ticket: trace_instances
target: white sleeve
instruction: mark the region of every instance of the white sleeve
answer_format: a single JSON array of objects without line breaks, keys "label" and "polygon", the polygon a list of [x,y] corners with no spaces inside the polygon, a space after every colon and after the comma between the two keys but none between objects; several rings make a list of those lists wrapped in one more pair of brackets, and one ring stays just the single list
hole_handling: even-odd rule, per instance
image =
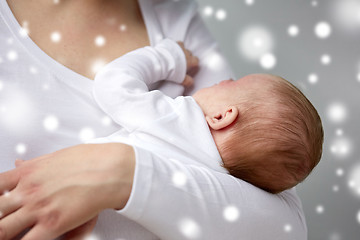
[{"label": "white sleeve", "polygon": [[265,240],[273,239],[280,240],[307,240],[307,229],[303,218],[301,204],[295,193],[295,188],[276,195],[268,193],[232,176],[214,171],[207,168],[191,165],[187,165],[173,159],[164,159],[139,148],[135,148],[136,158],[136,168],[132,192],[127,204],[119,213],[137,222],[164,240],[203,239],[211,240],[226,239],[242,239]]},{"label": "white sleeve", "polygon": [[176,107],[177,102],[173,99],[156,90],[149,92],[148,85],[161,80],[170,80],[179,84],[184,80],[186,69],[186,63],[185,56],[181,48],[176,42],[166,38],[154,47],[145,47],[131,52],[115,60],[108,64],[96,74],[93,87],[93,95],[95,100],[102,110],[108,114],[112,119],[130,132],[141,126],[171,113]]},{"label": "white sleeve", "polygon": [[[196,91],[202,88],[211,86],[223,80],[234,78],[234,74],[227,60],[224,56],[219,46],[205,25],[199,14],[197,12],[197,5],[195,1],[187,0],[172,2],[166,0],[164,5],[156,8],[165,37],[169,37],[177,41],[183,41],[186,48],[190,50],[194,56],[199,57],[199,67],[198,71],[194,77],[194,84],[192,87],[185,89],[185,96],[186,95],[191,95]],[[170,96],[175,97],[184,94],[184,90],[183,86],[176,85],[170,82],[163,82],[159,85],[153,86]]]}]

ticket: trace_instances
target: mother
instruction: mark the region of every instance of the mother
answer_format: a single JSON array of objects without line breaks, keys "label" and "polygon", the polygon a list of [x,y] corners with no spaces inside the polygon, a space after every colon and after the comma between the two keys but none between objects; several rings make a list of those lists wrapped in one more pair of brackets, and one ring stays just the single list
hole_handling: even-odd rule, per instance
[{"label": "mother", "polygon": [[[274,196],[231,176],[179,162],[173,159],[162,159],[145,151],[118,144],[80,145],[69,147],[83,142],[91,138],[106,136],[119,128],[104,115],[95,103],[91,94],[92,82],[97,66],[108,62],[134,49],[155,43],[166,36],[182,42],[200,59],[200,69],[195,78],[194,90],[214,83],[215,79],[225,79],[230,77],[231,73],[211,36],[206,29],[196,11],[196,4],[190,0],[173,1],[167,0],[53,0],[0,0],[0,140],[2,145],[0,152],[0,191],[4,192],[0,197],[0,239],[10,239],[26,228],[31,228],[24,239],[51,239],[88,221],[101,212],[94,232],[101,240],[124,239],[255,239],[302,240],[308,237],[301,205],[294,188]],[[183,94],[183,87],[168,83],[156,87],[172,96]],[[12,171],[14,158],[33,158],[56,150],[60,151],[25,162]]]}]

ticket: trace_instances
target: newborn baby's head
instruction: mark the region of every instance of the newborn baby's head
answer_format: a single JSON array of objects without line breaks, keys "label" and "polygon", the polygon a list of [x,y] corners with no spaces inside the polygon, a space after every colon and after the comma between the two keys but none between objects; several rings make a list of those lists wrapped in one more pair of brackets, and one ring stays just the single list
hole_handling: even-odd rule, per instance
[{"label": "newborn baby's head", "polygon": [[237,80],[227,80],[211,87],[199,90],[193,96],[203,111],[223,161],[223,165],[231,174],[271,193],[277,193],[294,186],[305,179],[320,160],[322,152],[323,130],[320,118],[316,110],[307,98],[297,88],[287,81],[279,77],[265,74],[252,74]]}]

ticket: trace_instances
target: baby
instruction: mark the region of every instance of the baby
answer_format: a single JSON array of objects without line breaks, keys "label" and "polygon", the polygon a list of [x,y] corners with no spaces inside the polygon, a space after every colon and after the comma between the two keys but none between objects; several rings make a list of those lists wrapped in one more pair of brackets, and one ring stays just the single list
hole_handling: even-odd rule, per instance
[{"label": "baby", "polygon": [[320,117],[308,99],[293,85],[280,77],[264,74],[255,74],[246,76],[238,80],[225,80],[213,86],[199,90],[192,96],[171,98],[158,91],[149,91],[148,86],[160,80],[172,81],[179,84],[191,85],[193,79],[186,75],[187,68],[197,64],[197,59],[181,45],[169,39],[165,39],[154,47],[147,47],[135,50],[115,60],[104,67],[95,77],[93,95],[100,107],[116,122],[124,128],[108,137],[92,141],[97,143],[118,141],[146,149],[171,161],[175,159],[185,164],[194,164],[195,159],[199,166],[230,174],[271,193],[278,193],[294,186],[305,179],[320,160],[322,152],[323,131]]}]

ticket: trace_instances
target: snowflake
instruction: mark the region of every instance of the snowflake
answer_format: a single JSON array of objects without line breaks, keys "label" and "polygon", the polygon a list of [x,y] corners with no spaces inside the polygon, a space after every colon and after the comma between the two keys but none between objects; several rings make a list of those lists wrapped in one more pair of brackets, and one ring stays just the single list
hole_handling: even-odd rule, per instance
[{"label": "snowflake", "polygon": [[265,69],[271,69],[275,67],[277,61],[275,56],[273,54],[269,53],[265,54],[260,58],[260,65]]},{"label": "snowflake", "polygon": [[358,197],[360,197],[360,166],[359,162],[356,166],[352,167],[350,172],[348,176],[348,186],[353,194]]},{"label": "snowflake", "polygon": [[101,47],[105,45],[106,44],[106,40],[104,36],[100,35],[96,37],[95,40],[95,45],[99,47]]},{"label": "snowflake", "polygon": [[48,131],[50,132],[54,131],[58,128],[59,124],[59,121],[57,117],[53,115],[49,115],[44,119],[43,124],[44,128]]},{"label": "snowflake", "polygon": [[328,116],[330,120],[336,123],[342,122],[346,119],[347,115],[347,110],[344,104],[339,102],[335,102],[337,103],[332,103],[328,108],[327,110]]},{"label": "snowflake", "polygon": [[52,42],[56,43],[60,42],[61,38],[61,36],[60,32],[56,31],[55,31],[51,33],[50,37],[52,41]]},{"label": "snowflake", "polygon": [[298,26],[294,25],[290,25],[292,26],[289,26],[288,30],[288,34],[293,37],[295,37],[299,34],[299,30]]},{"label": "snowflake", "polygon": [[199,238],[200,234],[201,236],[201,231],[199,226],[194,220],[187,218],[180,221],[179,226],[180,232],[186,237],[190,239],[194,239]]},{"label": "snowflake", "polygon": [[319,215],[320,214],[324,213],[324,207],[321,205],[319,205],[316,207],[316,211]]},{"label": "snowflake", "polygon": [[244,56],[250,60],[259,60],[264,54],[272,52],[273,46],[273,38],[269,31],[265,28],[261,26],[255,26],[245,29],[239,38],[239,49]]},{"label": "snowflake", "polygon": [[342,138],[337,138],[334,140],[332,142],[330,146],[330,151],[336,156],[340,158],[348,157],[350,154],[352,150],[352,144],[350,140],[344,137],[340,137]]},{"label": "snowflake", "polygon": [[314,73],[312,73],[308,76],[308,80],[310,84],[316,84],[318,81],[318,75]]},{"label": "snowflake", "polygon": [[180,187],[185,185],[187,181],[187,177],[185,173],[178,171],[176,172],[174,172],[172,177],[172,181],[175,186]]},{"label": "snowflake", "polygon": [[230,222],[234,222],[234,221],[238,220],[238,219],[240,215],[238,208],[235,206],[231,205],[229,206],[228,206],[224,209],[223,214],[224,219]]},{"label": "snowflake", "polygon": [[203,11],[203,15],[206,16],[212,16],[212,15],[214,11],[212,7],[211,6],[208,6],[204,7]]},{"label": "snowflake", "polygon": [[17,60],[18,56],[18,53],[14,50],[10,50],[7,54],[7,56],[8,60],[13,61]]},{"label": "snowflake", "polygon": [[83,127],[85,128],[82,128],[79,134],[79,137],[82,142],[86,142],[90,140],[95,138],[95,133],[93,129],[88,127]]},{"label": "snowflake", "polygon": [[341,24],[342,29],[344,29],[350,31],[358,31],[360,28],[360,1],[358,0],[343,0],[339,1],[334,1],[333,8],[333,15],[336,19],[337,23]]},{"label": "snowflake", "polygon": [[20,143],[16,145],[15,149],[17,153],[21,155],[25,153],[27,151],[27,147],[24,143]]},{"label": "snowflake", "polygon": [[325,54],[321,56],[321,63],[324,65],[329,65],[331,62],[331,56],[327,54]]},{"label": "snowflake", "polygon": [[318,38],[324,39],[329,37],[331,33],[331,26],[326,22],[320,22],[316,24],[315,29],[315,33]]},{"label": "snowflake", "polygon": [[292,226],[289,224],[285,224],[284,227],[284,231],[288,233],[292,231]]},{"label": "snowflake", "polygon": [[245,3],[248,5],[253,5],[254,4],[254,0],[245,0]]},{"label": "snowflake", "polygon": [[336,169],[336,175],[340,177],[343,176],[344,172],[345,171],[341,168],[337,168],[339,169]]},{"label": "snowflake", "polygon": [[126,31],[127,29],[127,25],[126,24],[122,24],[119,26],[119,30],[122,32]]},{"label": "snowflake", "polygon": [[222,21],[226,19],[227,15],[226,11],[224,9],[220,9],[218,10],[217,10],[215,15],[218,20]]}]

